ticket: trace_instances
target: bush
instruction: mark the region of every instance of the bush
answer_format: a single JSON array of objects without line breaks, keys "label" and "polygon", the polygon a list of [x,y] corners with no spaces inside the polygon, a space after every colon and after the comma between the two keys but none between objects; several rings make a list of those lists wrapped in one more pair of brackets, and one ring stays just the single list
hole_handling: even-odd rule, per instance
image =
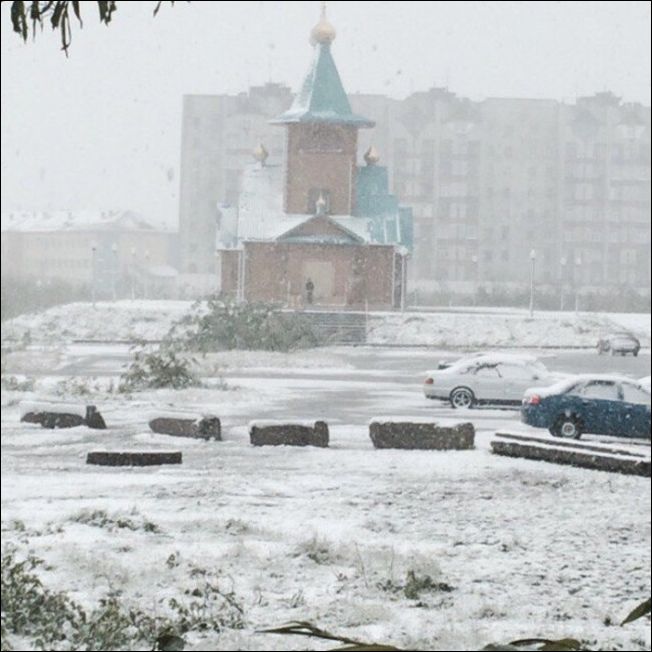
[{"label": "bush", "polygon": [[121,376],[118,391],[123,392],[129,392],[147,389],[170,388],[177,390],[199,385],[198,379],[191,369],[194,360],[178,356],[176,352],[169,346],[163,346],[156,350],[150,352],[143,345],[135,352],[133,361],[125,373]]},{"label": "bush", "polygon": [[34,649],[49,650],[117,650],[142,648],[160,650],[182,650],[185,641],[179,636],[190,631],[222,631],[226,628],[242,629],[244,625],[244,612],[239,599],[232,590],[224,590],[213,572],[195,568],[190,568],[190,577],[196,578],[180,598],[172,597],[166,600],[168,617],[154,616],[135,608],[125,608],[117,594],[109,594],[101,598],[97,607],[87,610],[63,592],[55,592],[46,587],[34,570],[44,562],[31,555],[20,561],[13,547],[3,549],[1,574],[2,606],[1,650],[12,650],[9,636],[13,635],[28,639]]},{"label": "bush", "polygon": [[[312,326],[304,317],[295,313],[282,313],[273,305],[261,303],[237,303],[212,297],[207,301],[206,311],[196,308],[195,312],[179,324],[187,327],[186,342],[189,347],[203,353],[216,351],[237,349],[279,351],[285,352],[297,349],[314,347],[320,344],[319,338]],[[175,337],[176,328],[173,328],[167,339]]]}]

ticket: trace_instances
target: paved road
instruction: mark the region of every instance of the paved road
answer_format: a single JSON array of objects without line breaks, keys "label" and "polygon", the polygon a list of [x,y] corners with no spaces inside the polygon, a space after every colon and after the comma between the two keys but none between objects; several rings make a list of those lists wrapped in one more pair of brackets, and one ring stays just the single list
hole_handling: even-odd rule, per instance
[{"label": "paved road", "polygon": [[[353,365],[353,370],[343,370],[341,374],[328,374],[329,379],[347,379],[354,375],[357,379],[392,381],[400,383],[409,383],[422,376],[425,371],[436,367],[439,360],[452,360],[460,357],[460,351],[434,350],[419,348],[348,347],[332,347],[333,368]],[[529,354],[539,355],[550,370],[571,373],[621,373],[637,378],[650,375],[650,350],[642,351],[638,357],[626,356],[601,356],[592,350],[561,350],[553,352],[549,350],[527,350]],[[130,346],[119,344],[100,345],[94,344],[73,344],[64,350],[67,361],[55,371],[47,371],[61,375],[99,376],[119,374],[131,358]],[[320,377],[320,369],[308,369],[280,370],[276,373],[266,368],[264,377],[283,377],[290,372],[293,376]],[[254,376],[260,373],[253,369],[249,371],[240,371],[235,375]]]},{"label": "paved road", "polygon": [[[421,387],[425,371],[436,367],[439,360],[458,358],[459,352],[418,348],[334,347],[328,350],[333,362],[330,367],[262,368],[251,367],[225,370],[223,377],[229,385],[257,389],[263,384],[278,395],[274,403],[255,406],[242,416],[242,424],[251,418],[327,418],[331,423],[363,424],[373,417],[382,415],[460,417],[460,412],[423,397]],[[74,344],[66,348],[56,371],[42,359],[42,370],[34,369],[33,375],[85,376],[114,376],[120,374],[131,357],[129,346],[123,345]],[[644,350],[638,358],[601,356],[593,351],[559,350],[537,352],[550,370],[571,373],[621,373],[637,378],[650,374],[650,352]],[[473,410],[473,419],[479,427],[489,430],[518,422],[518,414],[512,410]]]}]

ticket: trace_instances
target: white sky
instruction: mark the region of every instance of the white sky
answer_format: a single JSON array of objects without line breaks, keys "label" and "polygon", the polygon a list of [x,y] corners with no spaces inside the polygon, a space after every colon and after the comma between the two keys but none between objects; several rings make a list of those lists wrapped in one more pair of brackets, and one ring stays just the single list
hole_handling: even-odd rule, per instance
[{"label": "white sky", "polygon": [[[297,89],[311,57],[308,35],[319,14],[319,2],[177,2],[173,8],[165,3],[156,19],[151,17],[155,1],[122,2],[109,28],[98,24],[94,2],[82,2],[84,29],[73,24],[73,41],[68,60],[59,49],[59,36],[48,30],[25,45],[11,31],[8,3],[2,3],[2,123],[2,210],[62,208],[132,208],[152,219],[176,224],[182,94],[187,93],[235,93],[270,80],[284,82]],[[386,93],[399,98],[434,85],[446,85],[455,93],[477,99],[496,96],[543,97],[568,100],[608,89],[628,100],[650,104],[650,3],[642,2],[347,2],[329,2],[329,17],[339,33],[332,49],[347,91]]]}]

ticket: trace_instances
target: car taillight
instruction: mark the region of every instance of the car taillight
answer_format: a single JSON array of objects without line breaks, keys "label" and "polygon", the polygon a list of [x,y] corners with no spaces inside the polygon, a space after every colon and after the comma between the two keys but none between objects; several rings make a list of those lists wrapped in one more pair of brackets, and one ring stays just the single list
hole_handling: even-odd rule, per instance
[{"label": "car taillight", "polygon": [[427,379],[423,382],[426,384],[433,384],[434,382],[435,381],[431,378],[425,378]]},{"label": "car taillight", "polygon": [[533,405],[539,405],[541,402],[541,398],[538,394],[533,394],[528,397],[527,402],[528,404]]}]

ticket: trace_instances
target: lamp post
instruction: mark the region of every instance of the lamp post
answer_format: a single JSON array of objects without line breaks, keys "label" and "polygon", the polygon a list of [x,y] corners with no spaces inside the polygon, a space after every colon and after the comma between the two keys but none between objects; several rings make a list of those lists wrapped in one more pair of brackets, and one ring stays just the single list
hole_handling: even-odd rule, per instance
[{"label": "lamp post", "polygon": [[565,272],[567,261],[566,257],[562,257],[560,260],[560,311],[564,312],[564,286]]},{"label": "lamp post", "polygon": [[112,254],[112,264],[113,268],[112,279],[112,298],[114,302],[117,300],[116,282],[116,278],[118,273],[117,256],[117,244],[113,243],[111,247]]},{"label": "lamp post", "polygon": [[478,282],[478,256],[474,254],[471,256],[471,260],[473,267],[473,306],[475,307],[477,304]]},{"label": "lamp post", "polygon": [[131,294],[131,298],[133,302],[135,299],[135,278],[134,280],[135,273],[136,247],[132,245],[131,250],[131,259],[130,276]]},{"label": "lamp post", "polygon": [[147,248],[144,253],[145,260],[144,281],[144,299],[148,299],[148,278],[149,270],[150,252]]},{"label": "lamp post", "polygon": [[97,243],[93,240],[91,243],[91,284],[92,306],[95,307],[96,303],[96,263]]},{"label": "lamp post", "polygon": [[577,314],[579,307],[579,289],[580,271],[582,263],[582,258],[578,255],[575,260],[575,264],[576,268],[575,271],[575,311]]},{"label": "lamp post", "polygon": [[529,255],[531,263],[530,270],[530,296],[529,313],[530,317],[533,317],[534,307],[535,280],[535,278],[536,250],[532,249]]}]

